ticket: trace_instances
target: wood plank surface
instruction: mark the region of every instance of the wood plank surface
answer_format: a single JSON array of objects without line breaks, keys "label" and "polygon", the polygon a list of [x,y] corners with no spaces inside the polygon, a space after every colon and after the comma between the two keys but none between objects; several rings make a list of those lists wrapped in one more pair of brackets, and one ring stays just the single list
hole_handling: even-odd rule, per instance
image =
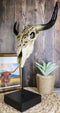
[{"label": "wood plank surface", "polygon": [[[16,37],[13,32],[13,26],[15,21],[18,21],[19,25],[19,29],[22,30],[23,27],[28,24],[42,24],[47,23],[50,19],[52,15],[56,1],[57,0],[9,0],[0,0],[0,53],[16,53],[17,49]],[[23,76],[24,86],[36,86],[36,73],[40,73],[40,71],[36,68],[35,63],[36,61],[40,63],[41,63],[43,59],[44,61],[49,62],[47,61],[56,62],[58,66],[59,64],[60,66],[60,5],[59,3],[58,10],[58,15],[56,23],[51,29],[45,31],[41,31],[38,36],[37,40],[35,41],[34,48],[33,52],[28,59],[27,59],[23,69]],[[56,76],[55,87],[60,87],[60,67],[54,71],[54,73]]]}]

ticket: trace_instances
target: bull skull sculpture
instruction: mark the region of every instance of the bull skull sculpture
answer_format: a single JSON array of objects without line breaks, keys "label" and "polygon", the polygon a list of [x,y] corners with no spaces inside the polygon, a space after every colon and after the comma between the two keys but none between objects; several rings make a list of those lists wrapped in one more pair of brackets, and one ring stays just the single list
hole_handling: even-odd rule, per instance
[{"label": "bull skull sculpture", "polygon": [[17,27],[20,25],[17,25],[17,21],[14,25],[14,29],[13,27],[15,35],[17,35],[17,51],[18,65],[19,63],[20,67],[23,67],[27,58],[29,57],[33,50],[34,44],[35,39],[36,41],[37,36],[40,31],[46,30],[52,27],[55,23],[57,18],[58,6],[58,2],[56,2],[56,3],[53,14],[51,19],[47,24],[33,25],[29,25],[25,26],[23,30],[19,32],[19,28],[17,31]]}]

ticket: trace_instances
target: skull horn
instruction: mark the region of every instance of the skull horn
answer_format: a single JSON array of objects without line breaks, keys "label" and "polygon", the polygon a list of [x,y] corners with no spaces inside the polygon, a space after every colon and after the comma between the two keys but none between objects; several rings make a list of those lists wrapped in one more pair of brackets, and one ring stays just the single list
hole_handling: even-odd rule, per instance
[{"label": "skull horn", "polygon": [[18,65],[13,71],[9,71],[10,73],[14,73],[18,68]]},{"label": "skull horn", "polygon": [[37,25],[36,27],[37,33],[39,31],[46,30],[52,27],[55,23],[57,18],[58,8],[58,2],[56,2],[56,4],[54,8],[53,14],[51,20],[46,24]]},{"label": "skull horn", "polygon": [[19,23],[18,25],[16,21],[13,28],[13,30],[16,36],[17,34],[18,36],[19,30]]},{"label": "skull horn", "polygon": [[[19,66],[18,66],[12,71],[7,71],[5,72],[13,73],[17,70]],[[1,75],[3,72],[0,72]]]}]

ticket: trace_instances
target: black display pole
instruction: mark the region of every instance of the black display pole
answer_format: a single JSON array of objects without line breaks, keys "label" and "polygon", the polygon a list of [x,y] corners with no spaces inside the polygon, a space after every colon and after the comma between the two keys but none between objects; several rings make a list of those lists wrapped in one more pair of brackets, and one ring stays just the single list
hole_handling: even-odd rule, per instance
[{"label": "black display pole", "polygon": [[18,110],[22,112],[26,110],[31,107],[32,107],[37,104],[41,102],[41,95],[34,93],[30,91],[24,89],[23,84],[23,70],[21,67],[20,71],[20,75],[22,79],[21,82],[22,88],[20,90],[12,92],[13,93],[5,94],[4,97],[4,102]]}]

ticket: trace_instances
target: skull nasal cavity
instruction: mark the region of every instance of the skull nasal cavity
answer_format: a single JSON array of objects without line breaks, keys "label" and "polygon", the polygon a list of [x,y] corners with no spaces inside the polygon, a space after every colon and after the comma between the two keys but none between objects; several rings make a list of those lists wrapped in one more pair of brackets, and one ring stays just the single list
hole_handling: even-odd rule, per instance
[{"label": "skull nasal cavity", "polygon": [[22,57],[22,50],[19,55],[19,57]]},{"label": "skull nasal cavity", "polygon": [[32,39],[35,38],[35,33],[33,31],[30,35],[31,40]]}]

